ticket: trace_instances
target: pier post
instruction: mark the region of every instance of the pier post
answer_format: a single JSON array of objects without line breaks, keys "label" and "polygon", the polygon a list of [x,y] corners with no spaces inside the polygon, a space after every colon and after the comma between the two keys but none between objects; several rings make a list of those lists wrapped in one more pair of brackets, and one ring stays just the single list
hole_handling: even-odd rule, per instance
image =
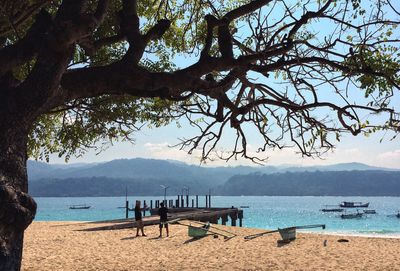
[{"label": "pier post", "polygon": [[179,199],[175,200],[175,207],[178,208],[179,208],[179,200],[177,200]]},{"label": "pier post", "polygon": [[186,198],[186,207],[189,207],[189,196],[187,193]]},{"label": "pier post", "polygon": [[194,208],[194,199],[192,199],[192,208]]},{"label": "pier post", "polygon": [[196,208],[199,208],[198,201],[198,195],[196,195]]},{"label": "pier post", "polygon": [[209,201],[208,205],[210,209],[211,207],[211,192],[208,197]]},{"label": "pier post", "polygon": [[129,202],[130,201],[126,200],[125,211],[126,209],[126,219],[128,219],[129,211]]},{"label": "pier post", "polygon": [[146,206],[147,208],[146,204],[146,200],[144,200],[143,203],[143,216],[146,216]]},{"label": "pier post", "polygon": [[238,214],[239,222],[239,227],[242,227],[243,223],[242,225],[243,215],[243,210],[239,210]]},{"label": "pier post", "polygon": [[153,209],[153,200],[150,200],[150,209]]},{"label": "pier post", "polygon": [[214,216],[210,218],[210,222],[214,224],[218,224],[218,216]]},{"label": "pier post", "polygon": [[222,223],[222,225],[226,225],[227,220],[228,222],[228,217],[229,216],[225,215],[221,217]]},{"label": "pier post", "polygon": [[184,208],[184,199],[182,194],[181,197],[181,207]]},{"label": "pier post", "polygon": [[205,208],[208,208],[208,195],[206,195],[206,204]]},{"label": "pier post", "polygon": [[236,212],[230,215],[231,221],[231,226],[236,226],[236,222],[238,214],[237,216],[237,212]]}]

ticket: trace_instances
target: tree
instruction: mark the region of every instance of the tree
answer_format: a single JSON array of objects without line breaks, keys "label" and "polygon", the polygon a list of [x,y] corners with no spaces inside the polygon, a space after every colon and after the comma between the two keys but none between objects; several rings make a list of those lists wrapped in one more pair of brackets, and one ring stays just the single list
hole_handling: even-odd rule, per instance
[{"label": "tree", "polygon": [[[28,194],[26,163],[28,157],[47,158],[49,153],[56,152],[61,156],[82,155],[87,148],[120,138],[132,141],[132,135],[146,120],[157,127],[177,118],[187,118],[192,125],[200,129],[198,135],[182,141],[181,147],[190,151],[200,148],[204,159],[211,158],[226,130],[233,130],[237,137],[229,153],[216,152],[219,157],[227,160],[241,156],[257,161],[258,157],[248,152],[247,136],[256,132],[261,141],[260,152],[294,143],[303,155],[313,156],[332,148],[342,133],[365,134],[383,130],[395,137],[399,131],[399,115],[394,103],[399,89],[398,19],[400,14],[398,4],[389,0],[307,1],[263,0],[226,2],[214,0],[207,1],[65,0],[3,0],[0,4],[0,264],[0,270],[19,270],[21,262],[23,233],[34,217],[37,205]],[[173,60],[177,55],[191,55],[196,62],[181,68]]]}]

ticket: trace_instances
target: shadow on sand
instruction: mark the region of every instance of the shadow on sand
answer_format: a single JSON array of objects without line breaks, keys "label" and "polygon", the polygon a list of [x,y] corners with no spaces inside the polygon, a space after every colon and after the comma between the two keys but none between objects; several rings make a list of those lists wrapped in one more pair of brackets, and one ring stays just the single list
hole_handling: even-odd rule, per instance
[{"label": "shadow on sand", "polygon": [[282,247],[287,245],[291,243],[291,241],[287,241],[279,240],[277,242],[277,247]]},{"label": "shadow on sand", "polygon": [[128,237],[125,237],[121,239],[121,241],[130,240],[136,239],[138,237],[132,236]]},{"label": "shadow on sand", "polygon": [[202,236],[204,237],[195,237],[187,240],[182,244],[187,244],[192,242],[200,240],[206,237],[207,236]]}]

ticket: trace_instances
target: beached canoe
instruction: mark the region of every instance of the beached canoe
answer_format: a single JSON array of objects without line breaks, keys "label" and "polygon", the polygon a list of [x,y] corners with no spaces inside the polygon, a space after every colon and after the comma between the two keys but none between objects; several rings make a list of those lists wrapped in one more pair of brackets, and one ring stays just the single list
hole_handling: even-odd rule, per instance
[{"label": "beached canoe", "polygon": [[188,233],[189,237],[198,238],[206,236],[208,234],[209,226],[197,227],[190,225],[188,227]]}]

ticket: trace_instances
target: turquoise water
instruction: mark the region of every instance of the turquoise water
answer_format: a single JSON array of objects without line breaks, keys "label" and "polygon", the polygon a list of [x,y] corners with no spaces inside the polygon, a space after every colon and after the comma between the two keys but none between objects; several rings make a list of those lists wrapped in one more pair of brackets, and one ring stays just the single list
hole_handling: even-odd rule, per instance
[{"label": "turquoise water", "polygon": [[[327,228],[323,231],[317,229],[312,231],[317,232],[337,233],[361,235],[390,236],[400,237],[400,219],[393,216],[400,208],[400,197],[318,197],[240,196],[235,197],[219,196],[212,196],[212,207],[250,206],[244,209],[244,219],[243,223],[245,227],[269,229],[298,225],[317,224],[326,224]],[[89,197],[79,198],[35,198],[38,204],[38,210],[35,221],[94,221],[125,218],[125,210],[117,208],[124,205],[125,197]],[[353,201],[370,202],[370,209],[375,209],[378,213],[367,215],[359,219],[341,219],[338,213],[324,213],[320,211],[323,205],[337,204],[342,201]],[[91,205],[92,209],[84,210],[71,210],[67,207],[74,204],[84,204]],[[131,206],[135,200],[145,200],[149,203],[150,199],[163,199],[159,197],[128,197]],[[199,205],[204,206],[206,197],[202,196],[199,200]],[[176,197],[168,197],[168,199],[176,199]]]}]

